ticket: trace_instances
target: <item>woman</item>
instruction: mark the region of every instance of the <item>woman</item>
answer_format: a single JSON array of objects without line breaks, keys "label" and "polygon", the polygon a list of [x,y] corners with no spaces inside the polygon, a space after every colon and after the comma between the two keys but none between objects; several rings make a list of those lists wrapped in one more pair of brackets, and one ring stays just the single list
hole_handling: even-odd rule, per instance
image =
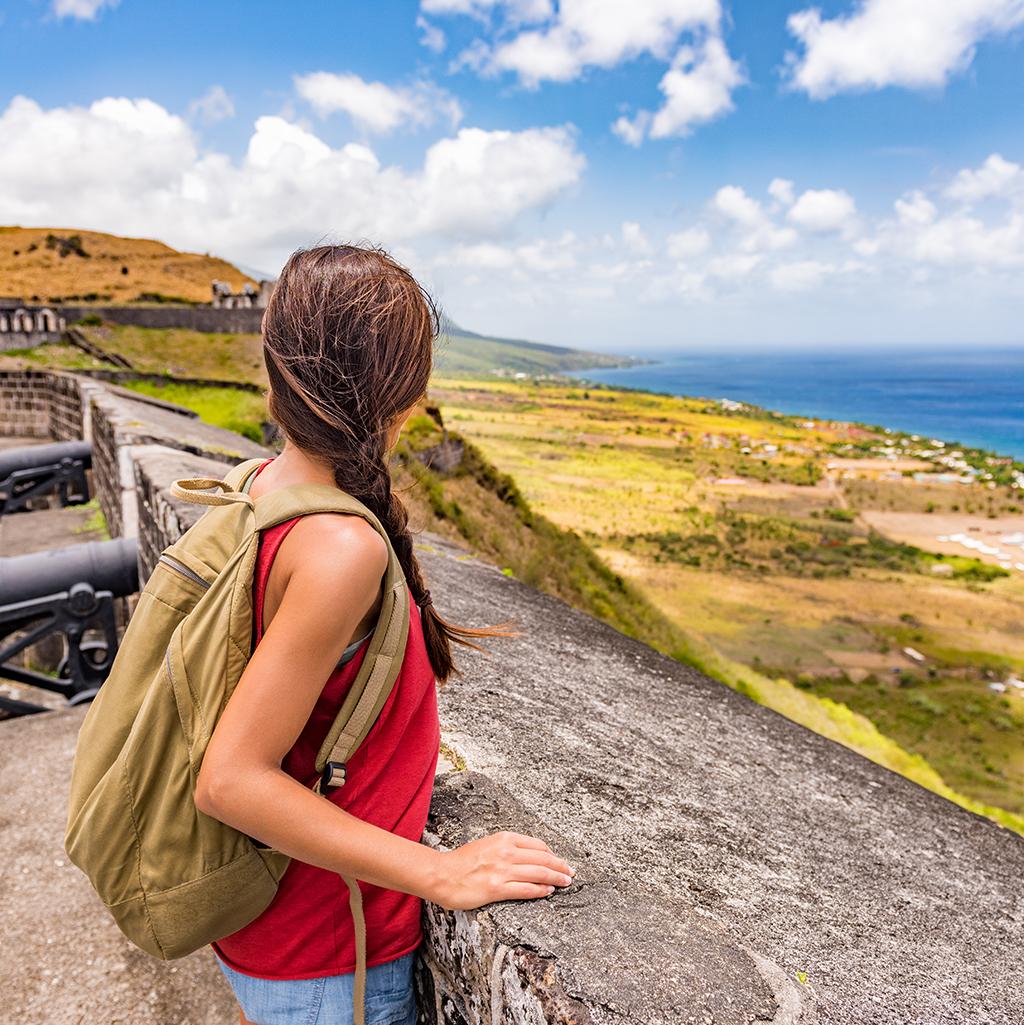
[{"label": "woman", "polygon": [[361,500],[380,520],[403,567],[412,598],[407,648],[399,677],[371,732],[348,764],[349,781],[326,798],[313,792],[315,756],[356,674],[377,619],[388,552],[383,538],[363,518],[327,513],[296,518],[263,531],[254,581],[254,652],[214,731],[199,772],[195,797],[199,809],[292,857],[272,904],[248,926],[212,945],[239,1001],[242,1021],[260,1025],[305,1025],[352,1022],[355,935],[343,874],[360,879],[366,928],[366,1025],[411,1025],[417,1018],[411,971],[421,932],[422,900],[450,909],[471,909],[499,900],[537,898],[570,883],[575,871],[538,838],[503,830],[444,853],[420,843],[431,795],[440,738],[435,687],[454,673],[450,642],[480,648],[468,638],[505,635],[503,631],[457,627],[438,616],[419,571],[403,503],[393,492],[388,461],[403,424],[426,394],[438,324],[436,310],[410,274],[380,249],[325,245],[294,254],[283,270],[263,318],[264,356],[270,381],[267,409],[284,437],[283,451],[260,467],[248,491],[254,498],[304,481],[336,485]]}]

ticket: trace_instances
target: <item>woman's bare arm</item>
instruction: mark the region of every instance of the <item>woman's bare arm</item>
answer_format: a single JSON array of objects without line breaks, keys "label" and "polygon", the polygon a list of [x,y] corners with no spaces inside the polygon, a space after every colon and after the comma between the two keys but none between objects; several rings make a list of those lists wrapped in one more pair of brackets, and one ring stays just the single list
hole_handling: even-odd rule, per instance
[{"label": "woman's bare arm", "polygon": [[282,760],[299,736],[326,681],[358,625],[376,603],[388,555],[383,539],[359,517],[320,514],[305,517],[291,530],[277,553],[272,571],[283,574],[285,585],[282,600],[217,724],[202,763],[194,799],[202,811],[299,860],[384,887],[417,895],[447,907],[476,907],[494,900],[542,896],[568,881],[569,866],[538,839],[504,830],[444,854],[361,820],[309,790],[281,769]]}]

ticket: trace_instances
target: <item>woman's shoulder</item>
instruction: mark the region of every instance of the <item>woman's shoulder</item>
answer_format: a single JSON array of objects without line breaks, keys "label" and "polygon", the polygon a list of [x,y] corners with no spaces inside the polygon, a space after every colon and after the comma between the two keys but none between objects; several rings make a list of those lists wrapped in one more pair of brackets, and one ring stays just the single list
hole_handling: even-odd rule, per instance
[{"label": "woman's shoulder", "polygon": [[387,543],[378,531],[361,516],[332,513],[312,513],[280,523],[277,528],[285,528],[281,533],[279,555],[286,567],[293,571],[312,567],[329,577],[336,576],[342,582],[349,578],[353,571],[364,572],[378,577],[386,571],[389,556]]}]

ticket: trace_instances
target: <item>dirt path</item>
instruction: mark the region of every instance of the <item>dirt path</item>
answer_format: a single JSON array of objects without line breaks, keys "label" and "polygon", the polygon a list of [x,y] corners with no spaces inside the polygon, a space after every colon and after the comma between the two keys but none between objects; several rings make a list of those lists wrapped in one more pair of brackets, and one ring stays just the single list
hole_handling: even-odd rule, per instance
[{"label": "dirt path", "polygon": [[[939,554],[969,556],[1019,572],[1024,572],[1024,545],[1003,540],[1024,534],[1024,515],[990,518],[968,514],[893,512],[871,510],[859,514],[862,520],[889,539],[915,545],[923,550]],[[964,543],[964,539],[981,544],[997,551],[976,548]]]}]

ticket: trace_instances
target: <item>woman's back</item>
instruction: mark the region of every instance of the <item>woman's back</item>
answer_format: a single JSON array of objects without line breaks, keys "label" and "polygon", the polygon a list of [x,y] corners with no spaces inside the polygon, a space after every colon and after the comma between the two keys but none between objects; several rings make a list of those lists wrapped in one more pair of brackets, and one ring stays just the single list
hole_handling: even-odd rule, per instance
[{"label": "woman's back", "polygon": [[[435,677],[425,648],[419,609],[411,602],[408,642],[399,677],[373,728],[347,764],[347,782],[328,796],[331,801],[357,817],[414,841],[420,840],[426,822],[440,742]],[[348,888],[340,875],[293,859],[281,881],[275,899],[263,914],[238,932],[213,945],[224,963],[244,974],[271,979],[298,979],[352,972],[355,966],[354,923],[348,911]],[[416,948],[421,941],[421,897],[360,882],[366,923],[368,967],[393,960]],[[309,788],[316,782],[315,757],[364,658],[370,636],[351,644],[338,667],[329,677],[302,732],[283,761],[282,768]],[[271,567],[279,548],[298,519],[265,530],[261,536],[254,582],[254,628],[257,645],[263,636],[263,613]]]}]

